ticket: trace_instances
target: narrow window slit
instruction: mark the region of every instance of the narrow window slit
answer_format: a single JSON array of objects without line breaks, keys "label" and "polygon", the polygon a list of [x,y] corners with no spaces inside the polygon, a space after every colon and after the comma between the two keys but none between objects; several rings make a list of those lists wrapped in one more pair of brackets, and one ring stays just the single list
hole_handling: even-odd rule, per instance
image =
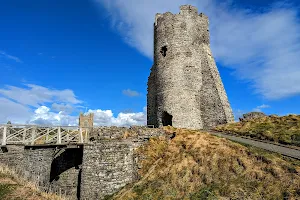
[{"label": "narrow window slit", "polygon": [[167,46],[164,46],[162,47],[160,52],[163,56],[164,58],[166,55],[166,53],[168,49],[167,50]]}]

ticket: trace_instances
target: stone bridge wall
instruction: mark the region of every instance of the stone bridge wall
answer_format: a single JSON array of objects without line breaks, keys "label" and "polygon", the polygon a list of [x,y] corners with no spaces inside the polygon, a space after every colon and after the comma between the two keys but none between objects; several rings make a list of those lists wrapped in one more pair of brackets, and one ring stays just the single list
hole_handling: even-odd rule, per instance
[{"label": "stone bridge wall", "polygon": [[5,147],[1,147],[0,152],[0,164],[3,164],[11,167],[15,169],[16,170],[20,170],[24,168],[22,168],[24,153],[24,146],[22,145],[12,145]]},{"label": "stone bridge wall", "polygon": [[105,141],[89,145],[84,146],[83,166],[82,171],[81,194],[81,200],[100,199],[106,195],[116,192],[119,188],[124,186],[128,183],[133,181],[135,177],[134,169],[133,150],[131,143],[120,141]]},{"label": "stone bridge wall", "polygon": [[120,188],[133,181],[137,178],[137,158],[134,153],[134,150],[149,140],[150,137],[164,135],[163,129],[153,129],[142,127],[123,128],[111,127],[103,127],[94,130],[90,136],[90,143],[83,146],[34,146],[28,147],[12,145],[8,145],[6,151],[0,152],[0,164],[8,165],[9,167],[17,169],[24,178],[32,182],[36,183],[41,190],[46,191],[54,192],[58,194],[66,195],[71,199],[101,199],[105,196],[117,192]]}]

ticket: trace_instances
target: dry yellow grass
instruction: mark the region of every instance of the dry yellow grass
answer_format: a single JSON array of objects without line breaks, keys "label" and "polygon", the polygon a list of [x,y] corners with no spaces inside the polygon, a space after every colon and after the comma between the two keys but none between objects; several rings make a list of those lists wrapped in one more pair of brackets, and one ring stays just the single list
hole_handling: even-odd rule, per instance
[{"label": "dry yellow grass", "polygon": [[15,172],[7,167],[3,166],[0,166],[0,199],[3,200],[64,200],[64,198],[59,197],[53,194],[46,193],[39,191],[35,185],[34,184],[24,180],[18,176]]},{"label": "dry yellow grass", "polygon": [[300,146],[300,115],[289,115],[287,116],[277,117],[275,116],[258,118],[247,121],[241,122],[231,123],[219,126],[214,130],[233,133],[239,135],[254,137],[260,139],[273,141],[285,144],[292,145]]},{"label": "dry yellow grass", "polygon": [[250,149],[246,147],[236,143],[204,133],[183,129],[175,129],[167,126],[166,131],[171,133],[176,132],[176,137],[170,141],[164,138],[152,138],[149,143],[137,151],[147,157],[141,162],[142,168],[139,172],[141,178],[138,182],[128,185],[118,193],[105,199],[158,199],[241,199],[289,199],[293,200],[300,199],[300,169],[299,162],[292,160],[288,161],[277,155],[268,153],[254,149]]}]

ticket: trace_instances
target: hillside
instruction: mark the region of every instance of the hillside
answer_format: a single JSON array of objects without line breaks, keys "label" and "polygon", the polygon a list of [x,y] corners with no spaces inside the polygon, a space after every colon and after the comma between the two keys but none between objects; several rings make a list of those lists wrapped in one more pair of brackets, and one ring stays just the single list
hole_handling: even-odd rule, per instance
[{"label": "hillside", "polygon": [[300,146],[300,115],[290,115],[286,116],[281,116],[283,117],[275,116],[268,116],[249,120],[240,122],[232,123],[224,125],[219,126],[214,130],[231,133],[244,136],[248,136],[264,140],[268,140],[273,141],[284,144],[291,145]]},{"label": "hillside", "polygon": [[176,134],[175,138],[168,140],[164,138],[152,138],[148,144],[137,151],[145,156],[144,160],[140,163],[142,167],[139,172],[141,179],[135,183],[125,186],[122,190],[106,199],[170,199],[260,199],[300,199],[300,162],[282,157],[276,154],[272,154],[261,150],[246,147],[236,143],[201,132],[183,129],[175,129],[171,127],[166,127],[167,132]]},{"label": "hillside", "polygon": [[3,200],[63,200],[63,199],[55,195],[41,192],[34,186],[34,184],[27,182],[19,178],[14,172],[7,168],[2,166],[0,166],[0,199]]}]

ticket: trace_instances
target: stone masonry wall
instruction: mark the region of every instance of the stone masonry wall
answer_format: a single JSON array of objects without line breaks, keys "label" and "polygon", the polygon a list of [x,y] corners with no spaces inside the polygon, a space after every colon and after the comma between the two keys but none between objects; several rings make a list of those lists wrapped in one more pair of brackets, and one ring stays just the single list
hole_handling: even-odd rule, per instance
[{"label": "stone masonry wall", "polygon": [[79,195],[81,176],[81,170],[83,151],[82,146],[77,148],[64,148],[56,150],[51,166],[50,179],[50,191],[59,194],[66,196],[70,199],[78,199]]},{"label": "stone masonry wall", "polygon": [[0,163],[19,170],[20,176],[36,184],[42,190],[68,196],[69,199],[77,199],[81,196],[81,199],[100,199],[117,191],[122,187],[138,178],[137,172],[138,166],[138,160],[143,158],[136,155],[134,150],[146,142],[152,137],[166,135],[162,129],[133,126],[129,128],[115,127],[99,127],[94,129],[90,136],[90,144],[83,145],[83,148],[74,146],[26,146],[8,145],[5,152],[0,152]]},{"label": "stone masonry wall", "polygon": [[8,145],[10,146],[2,147],[0,150],[0,164],[8,166],[12,169],[13,169],[18,171],[23,170],[22,164],[23,166],[24,151],[24,146],[22,145]]},{"label": "stone masonry wall", "polygon": [[[134,152],[136,148],[148,141],[150,137],[160,136],[164,135],[164,131],[161,129],[154,129],[143,127],[134,126],[130,128],[104,127],[97,129],[98,131],[94,133],[92,144],[86,145],[84,146],[83,155],[80,194],[82,200],[93,199],[101,199],[107,195],[115,193],[122,187],[138,178],[137,173],[137,165],[138,159]],[[125,132],[129,134],[125,140],[124,136]],[[111,140],[107,137],[113,138]]]},{"label": "stone masonry wall", "polygon": [[157,106],[156,101],[157,103],[156,96],[156,70],[154,65],[151,69],[150,77],[149,75],[147,86],[148,84],[147,91],[147,106],[148,104],[147,111],[147,121],[148,125],[153,125],[158,128],[158,124],[156,116],[157,114]]},{"label": "stone masonry wall", "polygon": [[55,153],[55,149],[53,148],[33,149],[29,148],[24,150],[24,160],[23,164],[24,172],[24,178],[36,184],[42,189],[46,191],[49,189],[50,183],[50,179],[51,165],[54,153]]},{"label": "stone masonry wall", "polygon": [[124,186],[134,180],[134,170],[133,154],[133,150],[130,144],[122,141],[103,141],[95,144],[89,145],[84,145],[84,151],[82,171],[81,194],[81,200],[96,199],[102,199],[106,195],[116,192],[119,188]]},{"label": "stone masonry wall", "polygon": [[4,165],[16,171],[23,178],[37,185],[42,190],[68,196],[69,199],[77,199],[78,188],[80,181],[80,167],[82,163],[82,148],[60,149],[52,146],[36,147],[25,147],[21,145],[7,145],[0,153],[0,165]]},{"label": "stone masonry wall", "polygon": [[[149,125],[153,124],[159,127],[171,124],[176,127],[199,129],[210,127],[233,121],[233,115],[226,94],[210,49],[208,17],[203,14],[198,14],[197,8],[188,5],[180,6],[180,14],[173,14],[169,12],[162,14],[157,14],[154,26],[154,63],[148,80],[147,111],[148,116],[147,121]],[[164,117],[168,115],[168,120]]]}]

